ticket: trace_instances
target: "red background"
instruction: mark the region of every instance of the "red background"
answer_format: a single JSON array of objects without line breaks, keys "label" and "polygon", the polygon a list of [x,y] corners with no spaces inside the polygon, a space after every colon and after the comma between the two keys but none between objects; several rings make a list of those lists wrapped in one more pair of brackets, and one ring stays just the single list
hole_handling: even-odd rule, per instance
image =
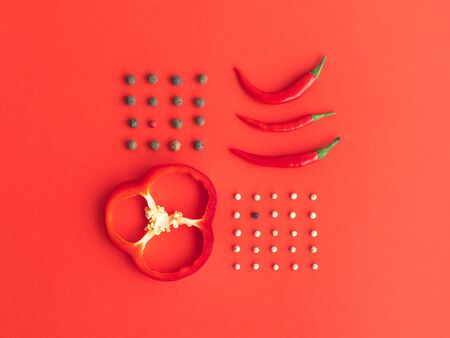
[{"label": "red background", "polygon": [[[0,231],[0,337],[280,337],[450,337],[449,311],[450,255],[448,126],[450,122],[449,68],[449,6],[447,1],[224,1],[77,1],[3,1],[0,5],[1,76],[0,173],[1,220]],[[220,198],[215,224],[216,243],[211,259],[196,275],[175,283],[157,283],[140,274],[108,240],[104,231],[103,210],[105,197],[118,182],[142,176],[154,163],[179,162],[191,164],[206,172],[215,183]],[[249,269],[251,253],[242,253],[243,269],[239,273],[230,268],[235,259],[230,247],[236,240],[230,235],[235,223],[229,215],[238,206],[231,196],[236,190],[242,193],[243,230],[254,205],[248,196],[258,191],[267,198],[262,213],[271,207],[266,195],[275,190],[284,196],[293,189],[301,195],[299,223],[306,222],[307,193],[317,192],[319,271],[306,268],[310,258],[306,253],[299,254],[300,270],[294,274],[284,266],[276,274],[265,265],[256,273]],[[191,78],[196,72],[205,71],[211,79],[200,91],[208,101],[204,111],[208,123],[198,136],[205,140],[206,151],[196,154],[186,144],[198,131],[190,124],[179,134],[185,146],[180,154],[170,154],[165,147],[156,155],[143,146],[153,131],[145,127],[132,131],[124,125],[131,111],[119,100],[128,90],[121,80],[126,71],[135,73],[141,83],[135,89],[140,100],[134,112],[140,120],[152,114],[142,101],[147,88],[141,80],[149,70],[161,75],[160,98],[172,94],[163,77],[177,71],[187,81],[182,90],[198,91]],[[258,86],[274,90],[317,63],[324,52],[329,56],[320,79],[300,101],[270,108],[253,102],[239,88],[231,67],[238,64]],[[235,146],[262,154],[315,149],[339,134],[344,139],[322,163],[295,170],[257,168],[231,156],[225,148]],[[281,136],[262,134],[240,123],[233,114],[239,112],[255,117],[275,119],[334,109],[338,114],[304,130]],[[174,111],[164,99],[159,107],[160,138],[175,132],[163,125]],[[128,153],[122,143],[134,133],[141,146],[135,153]],[[188,120],[193,107],[182,110]],[[250,243],[252,237],[244,235],[242,244]],[[188,194],[174,192],[178,199]],[[299,237],[305,238],[306,226]]]}]

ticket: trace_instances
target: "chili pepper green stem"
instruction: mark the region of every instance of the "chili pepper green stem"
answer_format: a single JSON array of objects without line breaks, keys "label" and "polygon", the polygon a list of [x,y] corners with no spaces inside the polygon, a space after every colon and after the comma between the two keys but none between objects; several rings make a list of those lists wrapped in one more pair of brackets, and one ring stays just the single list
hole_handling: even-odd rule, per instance
[{"label": "chili pepper green stem", "polygon": [[318,78],[325,62],[327,58],[325,54],[322,59],[316,68],[314,68],[311,72],[312,75],[316,78]]},{"label": "chili pepper green stem", "polygon": [[316,121],[322,118],[336,114],[335,112],[326,112],[328,113],[313,114],[312,117],[313,121]]},{"label": "chili pepper green stem", "polygon": [[340,137],[338,137],[332,141],[329,145],[323,148],[316,151],[319,157],[319,159],[323,159],[332,148],[340,141]]}]

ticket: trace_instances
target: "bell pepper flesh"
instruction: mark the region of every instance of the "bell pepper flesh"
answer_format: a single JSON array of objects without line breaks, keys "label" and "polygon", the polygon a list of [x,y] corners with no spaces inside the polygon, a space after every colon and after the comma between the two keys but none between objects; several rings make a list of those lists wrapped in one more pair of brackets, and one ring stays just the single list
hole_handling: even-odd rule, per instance
[{"label": "bell pepper flesh", "polygon": [[[164,281],[175,281],[193,274],[207,261],[211,253],[214,240],[212,225],[217,202],[217,195],[213,184],[207,176],[194,168],[183,164],[170,164],[153,167],[141,180],[126,182],[120,185],[108,196],[105,215],[106,229],[111,241],[120,249],[129,254],[138,268],[145,274],[154,279]],[[144,250],[153,237],[178,229],[181,224],[190,227],[196,227],[202,234],[203,240],[201,253],[190,266],[185,266],[176,271],[167,272],[157,271],[148,266],[144,258]],[[151,194],[151,187],[161,176],[174,173],[185,174],[199,182],[208,194],[208,201],[203,216],[197,219],[186,218],[180,210],[168,215],[163,206],[158,205]],[[147,221],[144,235],[136,242],[127,241],[119,234],[113,224],[113,211],[119,202],[137,196],[142,196],[146,201],[147,205],[144,210]]]}]

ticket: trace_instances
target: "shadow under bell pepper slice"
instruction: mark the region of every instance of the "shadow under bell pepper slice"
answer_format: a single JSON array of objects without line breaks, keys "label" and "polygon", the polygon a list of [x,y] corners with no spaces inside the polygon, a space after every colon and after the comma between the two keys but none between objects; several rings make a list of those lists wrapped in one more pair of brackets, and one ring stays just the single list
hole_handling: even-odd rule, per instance
[{"label": "shadow under bell pepper slice", "polygon": [[[107,200],[105,218],[107,232],[112,242],[121,250],[129,254],[138,268],[145,274],[154,279],[162,281],[174,281],[191,275],[204,265],[211,253],[214,240],[212,225],[217,202],[217,196],[213,183],[205,174],[190,166],[179,164],[154,166],[141,180],[125,182],[112,191]],[[144,251],[152,238],[177,229],[181,225],[192,226],[200,230],[203,237],[202,251],[192,264],[181,268],[177,271],[171,272],[163,272],[154,270],[147,265],[144,259]],[[208,201],[203,216],[198,219],[191,219],[184,217],[181,211],[176,211],[172,214],[168,214],[163,206],[157,205],[151,193],[152,186],[161,176],[174,173],[185,174],[199,182],[208,194]],[[146,200],[145,214],[148,223],[145,229],[145,234],[137,242],[129,242],[119,235],[113,224],[113,212],[118,202],[140,195]]]}]

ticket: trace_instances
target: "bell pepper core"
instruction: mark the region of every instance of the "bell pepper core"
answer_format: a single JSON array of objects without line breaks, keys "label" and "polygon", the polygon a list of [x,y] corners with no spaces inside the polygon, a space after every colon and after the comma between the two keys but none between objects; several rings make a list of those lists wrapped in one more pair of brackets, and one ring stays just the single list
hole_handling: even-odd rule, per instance
[{"label": "bell pepper core", "polygon": [[[207,261],[211,253],[214,240],[212,226],[212,221],[214,217],[217,201],[217,195],[213,184],[207,176],[196,169],[187,165],[177,164],[154,166],[141,180],[126,182],[118,186],[109,196],[106,203],[106,230],[111,240],[117,247],[130,255],[138,268],[145,274],[154,279],[164,281],[175,281],[193,274]],[[147,265],[144,259],[144,251],[150,240],[154,237],[177,228],[183,224],[189,227],[193,226],[200,230],[203,236],[203,245],[201,253],[191,265],[183,267],[173,272],[163,272],[154,270]],[[163,206],[157,205],[151,194],[151,187],[161,176],[172,173],[184,174],[201,183],[208,195],[208,202],[202,218],[196,219],[191,219],[184,217],[182,212],[176,211],[172,214],[168,214]],[[113,225],[113,211],[118,202],[140,195],[146,200],[145,214],[148,223],[145,229],[145,234],[137,242],[129,242],[119,235]]]}]

